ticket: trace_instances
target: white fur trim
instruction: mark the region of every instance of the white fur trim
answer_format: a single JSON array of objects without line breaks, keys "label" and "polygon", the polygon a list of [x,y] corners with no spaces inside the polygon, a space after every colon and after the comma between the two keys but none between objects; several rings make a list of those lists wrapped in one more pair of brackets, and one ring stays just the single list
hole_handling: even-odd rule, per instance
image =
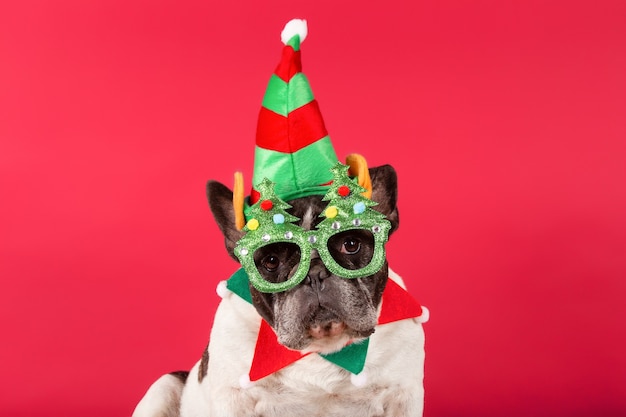
[{"label": "white fur trim", "polygon": [[421,323],[425,323],[429,320],[430,314],[429,310],[427,307],[423,306],[421,306],[422,310],[422,314],[420,316],[416,318],[417,322]]},{"label": "white fur trim", "polygon": [[216,288],[216,293],[222,298],[226,298],[226,297],[231,295],[232,293],[227,287],[227,283],[224,279],[218,283],[218,284]]},{"label": "white fur trim", "polygon": [[354,386],[358,387],[362,387],[366,385],[367,383],[367,373],[364,371],[360,372],[362,373],[356,374],[351,374],[351,382]]},{"label": "white fur trim", "polygon": [[247,389],[255,385],[255,382],[251,381],[249,375],[247,374],[243,374],[239,379],[240,388]]},{"label": "white fur trim", "polygon": [[300,19],[293,19],[286,24],[281,34],[281,41],[285,44],[294,36],[297,34],[300,38],[300,42],[304,41],[307,35],[308,31],[306,20]]}]

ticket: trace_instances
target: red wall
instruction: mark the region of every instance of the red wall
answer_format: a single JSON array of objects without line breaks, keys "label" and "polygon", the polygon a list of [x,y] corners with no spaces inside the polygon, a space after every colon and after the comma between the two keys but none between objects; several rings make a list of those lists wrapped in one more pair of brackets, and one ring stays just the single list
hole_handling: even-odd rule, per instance
[{"label": "red wall", "polygon": [[128,416],[148,385],[164,372],[192,367],[205,346],[218,298],[213,289],[237,267],[227,256],[205,200],[204,183],[213,178],[231,185],[233,172],[241,169],[250,185],[256,118],[266,84],[280,56],[279,32],[291,17],[309,20],[309,37],[303,45],[303,63],[339,156],[361,152],[372,165],[391,163],[399,173],[401,226],[388,245],[392,267],[405,277],[411,292],[432,311],[427,327],[426,416],[626,416],[626,368],[624,332],[626,273],[626,4],[622,1],[417,1],[373,3],[324,1],[302,2],[114,1],[5,2],[0,8],[0,318],[3,338],[0,347],[0,414],[8,416]]}]

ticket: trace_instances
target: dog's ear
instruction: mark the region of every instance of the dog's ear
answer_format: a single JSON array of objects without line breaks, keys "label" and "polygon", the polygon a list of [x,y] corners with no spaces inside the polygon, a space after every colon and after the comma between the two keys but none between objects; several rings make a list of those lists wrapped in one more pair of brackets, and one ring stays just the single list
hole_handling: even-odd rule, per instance
[{"label": "dog's ear", "polygon": [[234,249],[238,240],[244,235],[243,231],[237,229],[235,222],[235,216],[233,202],[233,192],[227,187],[221,183],[216,181],[208,181],[206,188],[208,202],[212,213],[225,239],[225,245],[229,254],[234,260],[239,261],[234,254]]},{"label": "dog's ear", "polygon": [[399,215],[397,207],[397,177],[395,169],[390,165],[381,165],[383,166],[369,168],[369,171],[372,183],[372,194],[371,199],[379,204],[372,208],[384,214],[391,223],[392,227],[389,233],[391,233],[399,227]]}]

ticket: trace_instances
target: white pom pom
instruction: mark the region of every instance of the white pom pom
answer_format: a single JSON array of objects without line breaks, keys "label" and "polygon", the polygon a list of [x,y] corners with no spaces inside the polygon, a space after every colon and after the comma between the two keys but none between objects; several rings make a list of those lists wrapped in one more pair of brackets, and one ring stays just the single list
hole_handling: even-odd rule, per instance
[{"label": "white pom pom", "polygon": [[294,36],[298,34],[300,38],[300,42],[304,41],[307,35],[308,31],[306,20],[300,19],[293,19],[286,24],[281,34],[281,41],[285,44]]},{"label": "white pom pom", "polygon": [[250,388],[255,385],[255,382],[251,381],[249,375],[247,374],[243,374],[239,379],[239,383],[241,388],[246,389]]},{"label": "white pom pom", "polygon": [[216,288],[216,293],[222,298],[226,298],[226,297],[231,295],[232,293],[227,287],[227,282],[223,280],[219,282]]},{"label": "white pom pom", "polygon": [[422,314],[418,317],[416,319],[417,322],[420,323],[426,323],[429,319],[430,316],[429,309],[424,306],[422,306]]},{"label": "white pom pom", "polygon": [[354,386],[358,387],[362,387],[366,385],[367,381],[367,375],[365,371],[360,372],[362,373],[356,374],[351,374],[351,382]]}]

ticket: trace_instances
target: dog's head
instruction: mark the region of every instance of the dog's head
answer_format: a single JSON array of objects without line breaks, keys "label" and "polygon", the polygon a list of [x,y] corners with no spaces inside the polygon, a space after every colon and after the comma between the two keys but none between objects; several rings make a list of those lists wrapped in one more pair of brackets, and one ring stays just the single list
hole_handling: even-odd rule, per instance
[{"label": "dog's head", "polygon": [[[280,343],[291,349],[327,353],[339,350],[347,344],[367,337],[373,333],[377,322],[377,312],[388,277],[388,265],[385,258],[379,269],[366,276],[349,279],[333,274],[324,262],[317,250],[313,249],[310,255],[309,267],[305,278],[295,286],[281,292],[261,292],[251,284],[250,289],[254,306],[260,315],[274,328]],[[285,281],[296,272],[303,257],[298,246],[283,242],[262,246],[253,253],[254,264],[262,278],[268,282]],[[375,241],[371,234],[359,229],[352,229],[332,235],[326,243],[328,252],[337,263],[345,267],[357,269],[371,262],[375,251]],[[217,181],[208,181],[207,194],[211,210],[224,236],[227,251],[236,261],[235,248],[245,232],[236,228],[232,190]],[[373,209],[385,215],[391,226],[389,233],[397,229],[399,222],[397,206],[397,180],[395,171],[389,164],[369,169],[372,186],[371,200],[377,203]],[[328,205],[320,196],[308,196],[289,201],[291,208],[287,211],[299,219],[297,225],[304,230],[314,230],[322,220],[321,214]]]}]

